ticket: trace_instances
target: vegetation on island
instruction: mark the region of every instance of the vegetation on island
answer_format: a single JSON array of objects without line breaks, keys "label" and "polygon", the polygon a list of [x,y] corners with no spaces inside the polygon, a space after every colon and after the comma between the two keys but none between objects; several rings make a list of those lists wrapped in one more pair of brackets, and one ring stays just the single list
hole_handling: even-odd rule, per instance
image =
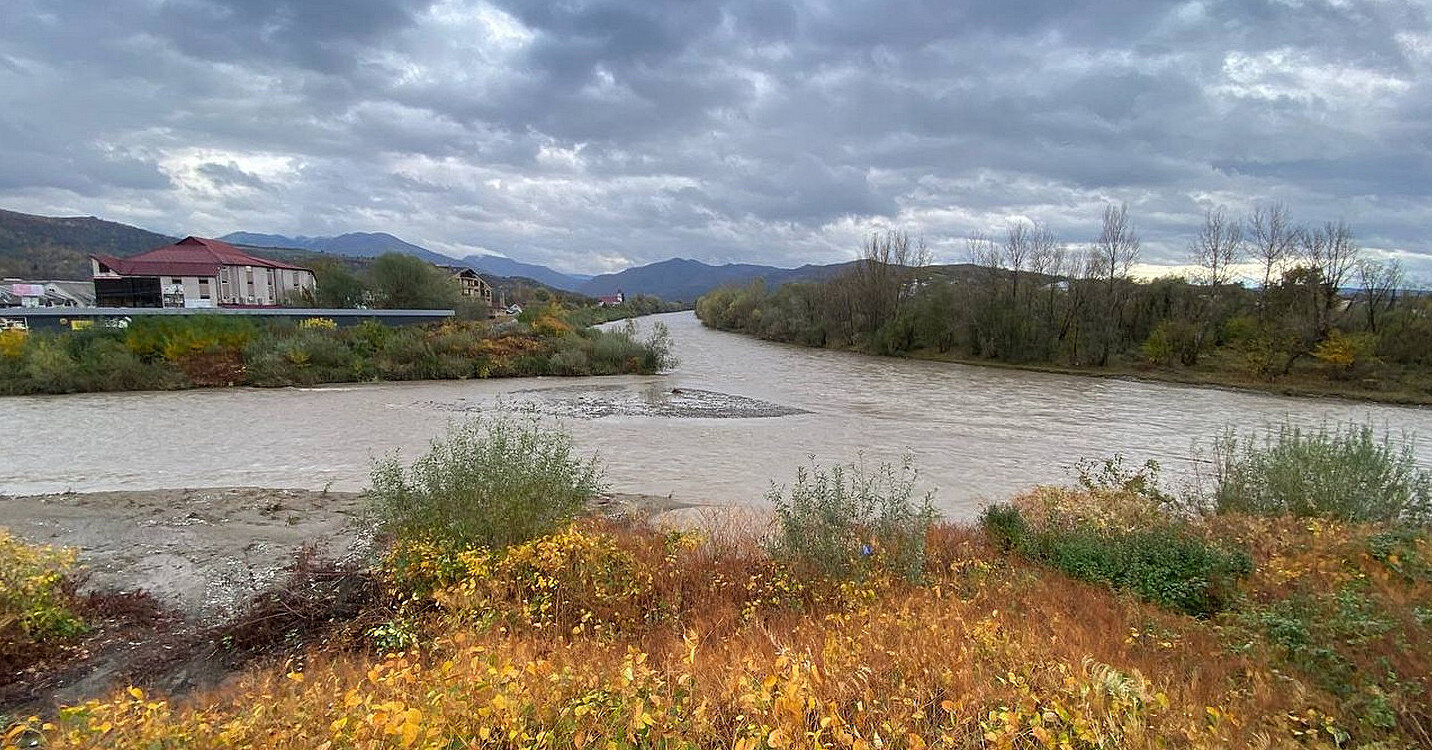
[{"label": "vegetation on island", "polygon": [[667,302],[658,297],[649,295],[636,295],[618,304],[588,305],[572,311],[569,319],[576,325],[596,325],[618,320],[691,309],[691,305],[677,302]]},{"label": "vegetation on island", "polygon": [[555,302],[531,306],[513,321],[461,320],[418,326],[392,327],[369,321],[350,327],[338,327],[334,319],[318,317],[294,323],[235,316],[137,317],[124,329],[97,328],[75,331],[0,331],[0,395],[170,389],[232,385],[279,386],[345,382],[563,375],[567,376],[657,372],[673,365],[668,334],[660,325],[644,338],[631,326],[609,330],[573,325],[568,319],[570,312]]},{"label": "vegetation on island", "polygon": [[[1357,428],[1306,436],[1275,430],[1233,451],[1238,475],[1214,473],[1214,486],[1175,491],[1160,484],[1156,465],[1131,466],[1118,459],[1082,466],[1077,486],[1040,488],[986,511],[978,527],[938,521],[912,489],[910,467],[812,467],[772,493],[776,519],[765,533],[713,522],[701,533],[580,518],[577,503],[599,491],[597,468],[536,418],[516,417],[461,426],[408,468],[391,459],[374,469],[374,498],[384,549],[371,575],[380,583],[363,628],[336,628],[324,647],[252,668],[222,691],[172,699],[134,686],[49,716],[18,719],[4,736],[4,747],[571,748],[1105,748],[1124,747],[1413,748],[1432,744],[1432,608],[1432,548],[1423,489],[1389,514],[1386,488],[1427,486],[1426,471],[1399,474],[1398,451],[1364,451]],[[1275,478],[1310,459],[1331,475],[1337,461],[1380,462],[1386,480],[1337,505],[1223,501],[1237,486],[1292,487]]]},{"label": "vegetation on island", "polygon": [[[1398,261],[1375,259],[1358,247],[1350,227],[1338,221],[1315,227],[1295,225],[1282,205],[1260,207],[1243,220],[1210,210],[1200,232],[1188,245],[1193,274],[1142,281],[1131,275],[1140,253],[1140,240],[1125,206],[1106,209],[1100,235],[1085,246],[1067,246],[1046,225],[1025,221],[1012,223],[1002,239],[981,235],[968,240],[969,265],[934,267],[923,243],[898,230],[871,236],[863,246],[863,257],[846,272],[828,281],[787,284],[773,290],[760,283],[714,290],[697,301],[696,314],[708,326],[801,345],[1039,368],[1142,375],[1194,382],[1223,383],[1284,390],[1343,394],[1397,401],[1432,401],[1432,295],[1409,291]],[[1251,288],[1238,280],[1248,272],[1259,278]]]}]

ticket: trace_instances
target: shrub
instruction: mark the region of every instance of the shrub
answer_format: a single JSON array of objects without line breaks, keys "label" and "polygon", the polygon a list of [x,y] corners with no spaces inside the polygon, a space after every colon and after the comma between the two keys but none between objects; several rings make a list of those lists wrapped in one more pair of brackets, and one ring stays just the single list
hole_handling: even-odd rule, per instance
[{"label": "shrub", "polygon": [[1137,468],[1128,465],[1123,454],[1116,454],[1111,458],[1100,460],[1082,459],[1074,465],[1075,478],[1080,487],[1092,494],[1117,494],[1126,495],[1133,501],[1141,500],[1154,507],[1168,507],[1175,503],[1175,498],[1168,492],[1164,490],[1160,481],[1161,466],[1155,459],[1149,459]]},{"label": "shrub", "polygon": [[578,347],[555,352],[549,360],[549,367],[555,375],[575,376],[590,374],[591,368],[586,352]]},{"label": "shrub", "polygon": [[1251,560],[1245,552],[1225,550],[1170,522],[1129,531],[1083,523],[1031,526],[1015,505],[992,505],[980,518],[984,530],[1002,549],[1011,550],[1058,569],[1076,579],[1111,585],[1115,589],[1129,591],[1144,600],[1172,610],[1203,617],[1224,609],[1231,601],[1238,580],[1251,572]]},{"label": "shrub", "polygon": [[219,350],[232,351],[242,350],[259,332],[259,324],[251,319],[235,316],[205,314],[186,317],[152,316],[137,316],[125,330],[125,341],[131,351],[145,359],[162,357],[173,362],[187,354]]},{"label": "shrub", "polygon": [[1377,338],[1375,334],[1367,333],[1357,333],[1349,334],[1334,328],[1328,336],[1314,347],[1312,355],[1327,367],[1331,376],[1336,379],[1349,377],[1358,365],[1365,363],[1371,358],[1377,347]]},{"label": "shrub", "polygon": [[979,521],[981,526],[995,542],[999,548],[1007,552],[1021,548],[1029,534],[1029,526],[1020,510],[1008,503],[1001,503],[989,507],[982,513]]},{"label": "shrub", "polygon": [[396,455],[377,462],[372,472],[371,503],[383,530],[402,538],[425,539],[453,549],[485,547],[496,551],[552,532],[574,518],[602,489],[601,473],[595,458],[584,460],[574,454],[572,436],[562,429],[544,427],[535,416],[503,414],[474,420],[450,428],[445,438],[433,441],[429,452],[405,470]]},{"label": "shrub", "polygon": [[788,498],[785,489],[773,485],[766,497],[775,508],[776,529],[768,544],[772,557],[808,572],[836,579],[856,578],[879,569],[916,582],[923,574],[925,538],[937,515],[931,491],[918,501],[913,499],[917,474],[907,456],[898,469],[886,463],[869,473],[861,465],[839,466],[825,469],[816,464],[799,468]]},{"label": "shrub", "polygon": [[1276,430],[1267,430],[1260,440],[1252,435],[1241,437],[1230,430],[1215,444],[1213,452],[1215,476],[1214,500],[1217,511],[1270,515],[1322,516],[1353,521],[1405,522],[1422,526],[1432,522],[1432,474],[1417,467],[1410,439],[1396,446],[1388,436],[1378,439],[1369,425],[1340,425],[1331,429],[1305,430],[1285,423]]},{"label": "shrub", "polygon": [[539,626],[556,626],[564,632],[585,624],[639,625],[649,611],[640,603],[651,596],[652,579],[631,553],[620,548],[610,535],[577,527],[569,527],[556,533],[512,548],[492,565],[483,580],[470,580],[459,596],[476,594],[501,604],[523,622]]},{"label": "shrub", "polygon": [[1202,343],[1197,325],[1185,321],[1163,320],[1155,327],[1141,346],[1141,352],[1150,363],[1161,366],[1166,366],[1178,363],[1186,365],[1196,365]]},{"label": "shrub", "polygon": [[19,358],[24,350],[28,332],[23,329],[5,329],[0,331],[0,357],[13,358]]},{"label": "shrub", "polygon": [[11,535],[8,530],[0,528],[0,664],[24,655],[37,644],[72,637],[84,631],[84,623],[70,609],[69,575],[76,560],[76,551],[27,544]]}]

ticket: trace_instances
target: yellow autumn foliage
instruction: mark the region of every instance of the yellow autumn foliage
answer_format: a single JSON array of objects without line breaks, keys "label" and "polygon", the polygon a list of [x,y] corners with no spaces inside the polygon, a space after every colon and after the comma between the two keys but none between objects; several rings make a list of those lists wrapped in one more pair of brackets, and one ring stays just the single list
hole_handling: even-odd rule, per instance
[{"label": "yellow autumn foliage", "polygon": [[[226,691],[175,703],[135,689],[66,709],[47,729],[39,717],[15,726],[14,737],[42,737],[46,748],[570,748],[1227,748],[1415,747],[1415,734],[1369,726],[1344,698],[1285,668],[1265,641],[1232,642],[1238,623],[1177,615],[1004,555],[972,529],[940,524],[931,533],[925,586],[894,580],[836,583],[790,579],[761,554],[758,545],[584,523],[497,555],[476,549],[452,553],[419,543],[389,562],[390,586],[410,586],[427,605],[420,646],[381,656],[320,651],[302,662],[252,670]],[[1290,584],[1317,590],[1349,577],[1390,606],[1432,601],[1432,587],[1409,561],[1428,552],[1426,534],[1384,537],[1375,529],[1338,524],[1235,518],[1217,532],[1245,540],[1260,566],[1246,593],[1254,601],[1273,601]],[[1412,652],[1390,661],[1408,685],[1428,685],[1427,657]],[[1414,692],[1398,708],[1409,722],[1420,714]],[[1425,643],[1428,626],[1411,623],[1401,636]]]},{"label": "yellow autumn foliage", "polygon": [[75,550],[28,544],[17,538],[4,528],[0,526],[0,660],[47,640],[68,638],[83,631],[83,622],[69,609],[69,597],[63,586],[76,564],[77,554]]}]

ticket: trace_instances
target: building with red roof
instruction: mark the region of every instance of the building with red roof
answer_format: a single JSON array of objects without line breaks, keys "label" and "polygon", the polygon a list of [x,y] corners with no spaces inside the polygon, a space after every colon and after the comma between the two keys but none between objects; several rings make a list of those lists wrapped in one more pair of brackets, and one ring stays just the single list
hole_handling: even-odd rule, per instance
[{"label": "building with red roof", "polygon": [[126,258],[91,254],[97,306],[105,307],[278,307],[294,301],[315,285],[314,274],[310,269],[253,255],[231,244],[217,240],[191,236],[177,242]]}]

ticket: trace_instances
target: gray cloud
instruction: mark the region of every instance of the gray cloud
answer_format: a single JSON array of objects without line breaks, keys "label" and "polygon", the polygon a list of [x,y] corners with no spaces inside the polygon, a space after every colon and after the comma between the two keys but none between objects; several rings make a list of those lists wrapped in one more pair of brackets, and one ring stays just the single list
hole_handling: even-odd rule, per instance
[{"label": "gray cloud", "polygon": [[1432,32],[1423,2],[1256,1],[967,3],[731,0],[700,2],[487,0],[175,0],[18,0],[0,34],[0,205],[25,211],[97,214],[171,233],[387,231],[453,254],[487,250],[577,271],[596,272],[673,256],[794,265],[851,258],[864,231],[894,225],[924,233],[941,253],[957,253],[964,235],[1022,217],[1043,219],[1071,243],[1091,239],[1104,202],[1128,201],[1152,262],[1178,264],[1203,209],[1220,204],[1241,213],[1260,201],[1285,200],[1303,221],[1346,218],[1369,247],[1399,252],[1413,269],[1431,273],[1429,177],[1432,162]]}]

